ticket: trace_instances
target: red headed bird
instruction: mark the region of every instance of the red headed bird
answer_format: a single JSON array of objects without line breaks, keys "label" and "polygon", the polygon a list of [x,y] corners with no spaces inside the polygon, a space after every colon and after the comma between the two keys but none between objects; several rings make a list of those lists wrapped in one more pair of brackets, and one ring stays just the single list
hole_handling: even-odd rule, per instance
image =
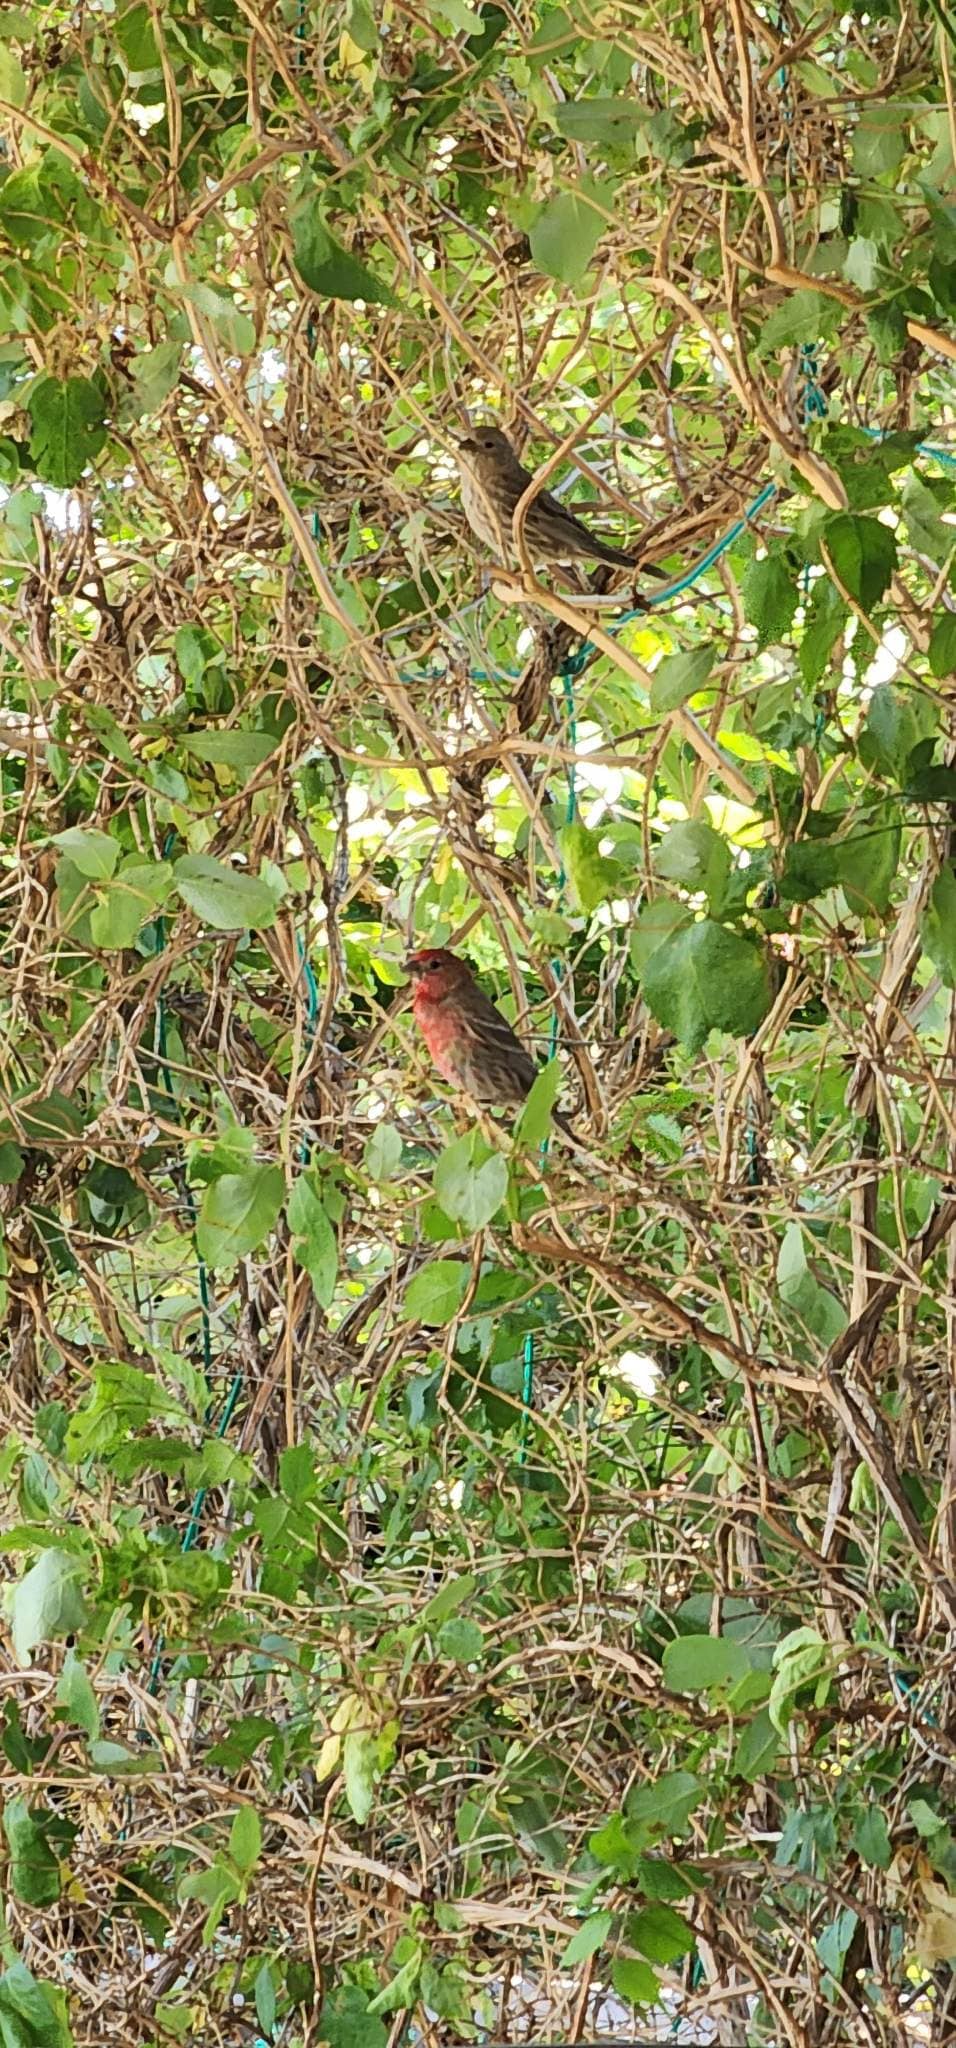
[{"label": "red headed bird", "polygon": [[[480,988],[468,963],[445,948],[427,948],[409,954],[406,963],[413,987],[413,1011],[427,1048],[440,1075],[453,1086],[466,1091],[478,1103],[501,1107],[522,1105],[540,1069],[505,1018]],[[575,1134],[561,1112],[551,1112],[559,1126],[573,1139]]]}]

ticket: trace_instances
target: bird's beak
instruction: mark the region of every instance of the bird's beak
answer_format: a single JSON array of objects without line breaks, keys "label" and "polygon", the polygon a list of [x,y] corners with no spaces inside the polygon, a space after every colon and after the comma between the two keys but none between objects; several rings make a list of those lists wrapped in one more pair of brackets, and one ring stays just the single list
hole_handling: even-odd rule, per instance
[{"label": "bird's beak", "polygon": [[473,451],[476,445],[472,436],[467,435],[457,437],[457,445],[459,449],[468,452]]}]

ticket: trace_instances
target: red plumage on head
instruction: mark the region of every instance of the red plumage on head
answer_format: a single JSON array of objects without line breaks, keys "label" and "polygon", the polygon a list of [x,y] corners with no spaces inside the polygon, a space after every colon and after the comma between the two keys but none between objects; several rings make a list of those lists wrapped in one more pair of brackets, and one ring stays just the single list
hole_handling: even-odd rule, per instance
[{"label": "red plumage on head", "polygon": [[423,948],[408,955],[405,964],[413,985],[416,1010],[422,1001],[440,1000],[472,981],[472,972],[467,962],[446,948]]}]

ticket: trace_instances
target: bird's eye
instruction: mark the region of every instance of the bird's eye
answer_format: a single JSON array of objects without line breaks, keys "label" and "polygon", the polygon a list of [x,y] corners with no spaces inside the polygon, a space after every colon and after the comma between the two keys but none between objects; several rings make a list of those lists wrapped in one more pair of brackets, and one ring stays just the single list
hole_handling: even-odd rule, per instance
[{"label": "bird's eye", "polygon": [[433,973],[437,971],[440,963],[436,960],[429,961],[429,972]]}]

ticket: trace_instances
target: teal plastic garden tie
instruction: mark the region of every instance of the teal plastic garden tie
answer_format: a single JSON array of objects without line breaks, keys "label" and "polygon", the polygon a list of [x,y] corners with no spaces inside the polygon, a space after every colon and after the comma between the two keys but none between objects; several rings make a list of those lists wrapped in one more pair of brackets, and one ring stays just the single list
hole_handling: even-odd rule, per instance
[{"label": "teal plastic garden tie", "polygon": [[[533,1408],[535,1344],[534,1330],[525,1335],[523,1360],[522,1401],[523,1410],[518,1460],[519,1464],[525,1463],[529,1420]],[[564,704],[570,751],[573,755],[577,738],[574,678],[580,671],[585,650],[581,649],[569,657],[562,672]],[[577,812],[576,769],[573,757],[568,764],[565,827],[575,823]],[[549,1034],[548,1059],[553,1059],[556,1054],[559,1030],[557,1010],[553,1009]],[[566,872],[562,861],[557,877],[556,898],[560,902],[566,882]],[[563,963],[552,958],[551,966],[558,985],[565,978]],[[550,1147],[550,1138],[547,1134],[541,1142],[540,1151],[542,1162],[546,1161]]]},{"label": "teal plastic garden tie", "polygon": [[297,948],[306,988],[306,1031],[310,1039],[314,1037],[318,1016],[319,1001],[317,980],[301,936],[297,936]]},{"label": "teal plastic garden tie", "polygon": [[819,384],[818,343],[804,343],[800,350],[800,369],[803,385],[803,413],[804,425],[808,426],[813,420],[826,418],[828,411],[827,399]]},{"label": "teal plastic garden tie", "polygon": [[[956,471],[956,455],[942,445],[931,442],[922,441],[917,444],[915,452],[938,462],[944,467]],[[886,430],[875,427],[865,426],[862,430],[871,438],[881,441],[887,438]]]},{"label": "teal plastic garden tie", "polygon": [[[702,556],[694,566],[648,596],[641,604],[627,609],[608,624],[608,632],[614,634],[630,623],[693,588],[702,576],[708,572],[748,529],[751,523],[778,494],[779,486],[772,482],[763,487],[744,512]],[[442,680],[448,675],[448,667],[431,666],[421,668],[403,668],[399,673],[403,683],[423,683]],[[593,643],[586,641],[568,659],[564,673],[579,674],[595,651]],[[516,682],[522,671],[496,668],[492,671],[471,671],[472,681]],[[470,604],[461,611],[452,613],[446,623],[450,626],[475,607]]]},{"label": "teal plastic garden tie", "polygon": [[[763,487],[743,513],[691,568],[648,596],[640,605],[627,609],[608,625],[608,632],[615,633],[650,610],[655,609],[690,590],[746,532],[751,524],[779,493],[780,486],[772,482]],[[804,389],[805,419],[821,419],[827,416],[827,400],[817,382],[817,344],[806,344],[800,354],[805,363]],[[919,442],[916,452],[956,471],[956,454],[933,442]],[[592,643],[585,641],[570,659],[574,674],[579,674],[595,650]],[[401,671],[404,681],[433,680],[447,675],[447,670],[409,670]],[[519,671],[496,670],[498,680],[518,681]],[[884,430],[868,427],[863,430],[876,439],[885,439]]]}]

